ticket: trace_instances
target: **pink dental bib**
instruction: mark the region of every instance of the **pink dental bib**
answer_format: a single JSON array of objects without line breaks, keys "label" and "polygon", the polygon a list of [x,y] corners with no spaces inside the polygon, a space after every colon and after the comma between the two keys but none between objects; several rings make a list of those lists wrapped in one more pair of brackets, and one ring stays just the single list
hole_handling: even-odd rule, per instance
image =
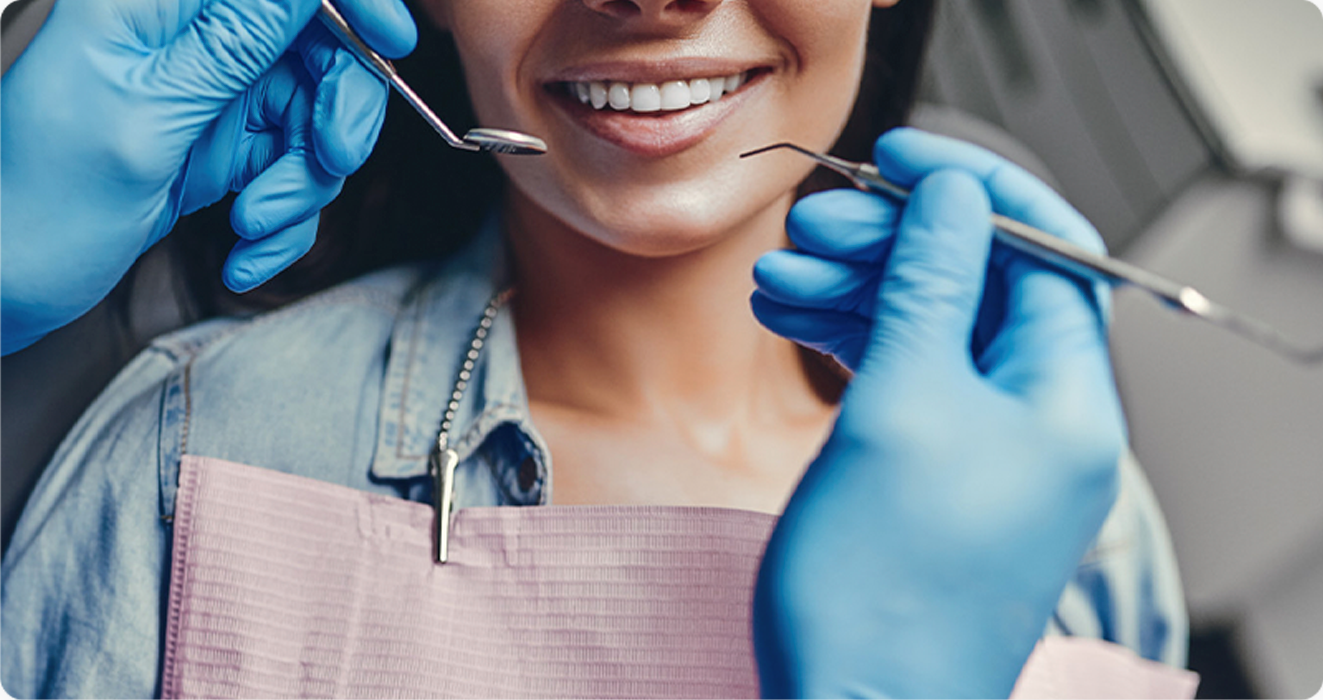
[{"label": "pink dental bib", "polygon": [[[182,464],[177,502],[162,689],[163,697],[584,697],[757,697],[758,687],[750,637],[750,601],[759,559],[776,517],[760,513],[710,508],[614,506],[462,509],[455,514],[448,564],[436,566],[431,559],[432,507],[258,468],[187,455]],[[1055,638],[1040,643],[1017,684],[1016,697],[1192,697],[1195,675],[1147,662],[1119,647],[1091,640]]]}]

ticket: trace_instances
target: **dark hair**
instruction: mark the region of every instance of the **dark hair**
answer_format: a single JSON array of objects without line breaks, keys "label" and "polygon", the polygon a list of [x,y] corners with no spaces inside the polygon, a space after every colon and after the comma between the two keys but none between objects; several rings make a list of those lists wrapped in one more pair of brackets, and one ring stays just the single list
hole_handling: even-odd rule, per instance
[{"label": "dark hair", "polygon": [[[378,144],[365,165],[346,182],[343,192],[322,214],[317,243],[303,259],[265,285],[245,295],[232,294],[220,283],[220,268],[236,238],[229,225],[230,198],[183,219],[168,241],[186,289],[181,290],[195,320],[222,313],[272,308],[372,270],[400,262],[444,257],[463,245],[499,198],[504,178],[493,157],[456,151],[447,147],[399,97],[393,94]],[[867,59],[860,92],[851,117],[832,152],[856,160],[870,160],[873,140],[884,131],[903,123],[913,102],[936,0],[905,0],[892,8],[874,11],[870,22]],[[415,12],[420,19],[418,48],[396,64],[402,75],[454,130],[462,133],[476,124],[453,40]],[[800,195],[839,185],[841,181],[819,170],[800,187]]]}]

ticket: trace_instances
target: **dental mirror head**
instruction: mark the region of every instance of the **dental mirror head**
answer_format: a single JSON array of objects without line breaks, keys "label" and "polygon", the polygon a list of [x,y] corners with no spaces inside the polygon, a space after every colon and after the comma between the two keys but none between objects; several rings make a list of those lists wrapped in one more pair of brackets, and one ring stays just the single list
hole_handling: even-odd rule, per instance
[{"label": "dental mirror head", "polygon": [[541,155],[547,151],[547,147],[543,139],[527,134],[510,130],[490,128],[475,128],[468,131],[463,138],[463,142],[476,147],[480,150],[501,154],[520,155]]}]

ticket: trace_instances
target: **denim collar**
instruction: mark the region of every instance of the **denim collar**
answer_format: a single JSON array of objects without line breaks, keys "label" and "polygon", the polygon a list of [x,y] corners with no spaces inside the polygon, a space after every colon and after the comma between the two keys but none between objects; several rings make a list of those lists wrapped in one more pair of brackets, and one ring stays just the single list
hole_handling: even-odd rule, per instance
[{"label": "denim collar", "polygon": [[[437,439],[444,413],[475,330],[491,297],[499,290],[497,281],[507,279],[505,245],[498,216],[492,215],[465,249],[444,261],[407,297],[394,326],[387,364],[371,475],[379,479],[410,479],[428,475],[427,459]],[[498,433],[502,442],[491,465],[506,492],[536,492],[535,501],[548,502],[547,480],[550,464],[546,444],[532,427],[511,314],[507,306],[496,316],[451,426],[450,442],[463,464]],[[519,471],[530,458],[536,468],[536,480],[520,479]]]}]

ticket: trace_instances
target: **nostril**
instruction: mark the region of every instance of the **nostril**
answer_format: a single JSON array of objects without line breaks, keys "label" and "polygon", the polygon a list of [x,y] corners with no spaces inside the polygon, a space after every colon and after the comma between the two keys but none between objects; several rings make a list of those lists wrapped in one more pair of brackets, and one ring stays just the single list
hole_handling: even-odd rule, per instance
[{"label": "nostril", "polygon": [[673,19],[683,16],[699,16],[705,14],[721,3],[721,0],[584,0],[585,4],[596,12],[618,19],[630,19],[645,15],[654,19]]},{"label": "nostril", "polygon": [[630,0],[609,0],[601,4],[600,11],[611,15],[618,18],[627,18],[639,15],[642,11],[640,7]]}]

